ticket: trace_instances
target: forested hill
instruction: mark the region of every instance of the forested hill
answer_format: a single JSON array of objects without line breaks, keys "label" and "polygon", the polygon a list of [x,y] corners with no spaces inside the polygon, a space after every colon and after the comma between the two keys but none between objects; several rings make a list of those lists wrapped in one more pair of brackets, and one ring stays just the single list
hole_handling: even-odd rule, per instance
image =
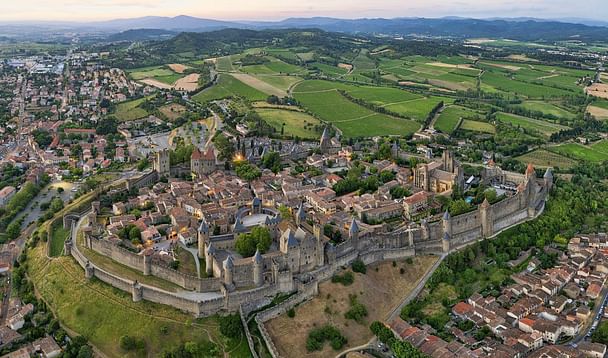
[{"label": "forested hill", "polygon": [[380,34],[392,36],[421,36],[463,38],[504,38],[523,41],[553,41],[574,39],[586,41],[602,41],[608,38],[608,27],[534,19],[523,20],[519,19],[492,19],[485,20],[461,18],[441,18],[431,19],[427,18],[361,19],[339,19],[322,17],[304,18],[293,18],[275,22],[263,22],[231,23],[215,22],[210,26],[211,20],[183,16],[174,18],[158,18],[149,19],[145,22],[124,20],[123,26],[131,25],[130,29],[158,29],[153,31],[164,30],[176,33],[185,32],[208,32],[229,28],[247,30],[317,29],[326,31],[353,34]]},{"label": "forested hill", "polygon": [[519,21],[464,19],[423,19],[399,18],[397,19],[361,19],[328,21],[327,19],[315,21],[311,19],[307,21],[285,20],[282,25],[292,27],[306,26],[319,28],[324,30],[350,33],[387,34],[407,36],[412,35],[443,36],[459,38],[477,38],[481,37],[494,38],[505,38],[526,41],[534,41],[543,40],[550,41],[574,39],[585,40],[605,40],[608,36],[608,28],[604,27],[549,21]]}]

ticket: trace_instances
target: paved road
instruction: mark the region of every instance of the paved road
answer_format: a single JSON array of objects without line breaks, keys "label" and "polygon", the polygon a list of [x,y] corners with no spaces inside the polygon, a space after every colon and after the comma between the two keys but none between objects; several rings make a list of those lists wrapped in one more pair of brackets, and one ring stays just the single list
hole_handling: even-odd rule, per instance
[{"label": "paved road", "polygon": [[[31,223],[36,221],[44,212],[39,208],[41,203],[50,201],[53,197],[58,196],[66,203],[73,199],[75,194],[72,190],[76,185],[72,183],[64,181],[53,181],[39,192],[37,196],[33,198],[23,211],[25,218],[22,225],[22,230],[26,228]],[[65,190],[61,193],[57,192],[57,188],[61,187]]]},{"label": "paved road", "polygon": [[585,340],[585,336],[590,332],[593,325],[595,324],[599,325],[599,323],[602,318],[604,311],[604,304],[608,298],[608,288],[604,287],[601,292],[600,299],[597,300],[593,310],[592,311],[591,316],[594,320],[582,328],[578,335],[573,338],[570,345],[578,344]]}]

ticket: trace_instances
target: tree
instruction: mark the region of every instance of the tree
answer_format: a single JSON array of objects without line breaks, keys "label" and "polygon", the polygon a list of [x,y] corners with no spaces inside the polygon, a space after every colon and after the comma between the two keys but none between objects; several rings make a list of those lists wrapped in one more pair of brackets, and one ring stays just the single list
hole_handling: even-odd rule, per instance
[{"label": "tree", "polygon": [[218,151],[218,159],[223,160],[230,160],[234,157],[235,149],[233,143],[222,133],[220,133],[215,136],[214,141],[215,146]]},{"label": "tree", "polygon": [[265,168],[270,169],[274,174],[278,173],[281,169],[281,160],[280,153],[276,152],[271,152],[263,156],[262,160],[262,164]]},{"label": "tree", "polygon": [[128,236],[131,241],[137,241],[141,242],[141,230],[136,226],[132,226],[129,230],[129,236]]},{"label": "tree", "polygon": [[260,177],[261,173],[260,169],[256,166],[252,164],[246,163],[241,163],[243,164],[239,164],[236,168],[236,172],[237,176],[247,181],[252,181]]},{"label": "tree", "polygon": [[51,200],[49,209],[54,213],[55,213],[63,209],[64,205],[63,201],[60,198],[56,197]]},{"label": "tree", "polygon": [[219,323],[219,329],[221,334],[229,338],[236,339],[240,338],[243,332],[242,322],[239,314],[230,314],[232,315],[222,316],[218,317]]},{"label": "tree", "polygon": [[96,129],[96,133],[99,135],[105,135],[117,133],[118,124],[118,120],[114,117],[107,117],[107,118],[100,120],[97,125]]},{"label": "tree", "polygon": [[32,132],[35,141],[38,145],[40,148],[45,149],[51,144],[52,140],[53,139],[51,135],[48,131],[41,129],[37,129]]},{"label": "tree", "polygon": [[258,227],[253,228],[250,233],[240,234],[235,243],[235,247],[237,252],[244,257],[252,257],[258,249],[261,253],[265,253],[269,248],[272,242],[269,230],[265,227]]}]

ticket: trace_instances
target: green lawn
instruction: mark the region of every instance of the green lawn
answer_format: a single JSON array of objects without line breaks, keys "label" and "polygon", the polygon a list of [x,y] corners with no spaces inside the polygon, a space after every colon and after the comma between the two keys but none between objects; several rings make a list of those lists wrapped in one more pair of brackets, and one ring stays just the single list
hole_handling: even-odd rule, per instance
[{"label": "green lawn", "polygon": [[528,118],[511,114],[499,112],[496,116],[497,121],[509,123],[516,127],[519,127],[536,132],[543,136],[548,137],[552,134],[568,128],[568,127],[554,123],[546,121]]},{"label": "green lawn", "polygon": [[284,123],[284,135],[310,139],[316,139],[320,137],[320,133],[314,130],[316,126],[322,123],[319,120],[306,113],[297,111],[278,109],[269,109],[261,108],[255,110],[261,117],[266,122],[277,130],[277,133],[280,133]]},{"label": "green lawn", "polygon": [[219,99],[236,96],[245,98],[252,101],[258,101],[265,100],[268,96],[268,95],[238,80],[232,76],[224,73],[219,75],[219,79],[217,84],[200,92],[192,97],[192,99],[198,102],[203,103]]}]

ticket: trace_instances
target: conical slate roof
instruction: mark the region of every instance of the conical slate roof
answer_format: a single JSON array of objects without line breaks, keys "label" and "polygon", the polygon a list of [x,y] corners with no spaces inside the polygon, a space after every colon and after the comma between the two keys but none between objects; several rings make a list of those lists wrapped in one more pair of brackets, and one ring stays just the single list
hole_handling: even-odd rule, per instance
[{"label": "conical slate roof", "polygon": [[359,228],[357,223],[354,217],[353,217],[351,222],[349,230],[349,234],[351,235],[359,233]]}]

